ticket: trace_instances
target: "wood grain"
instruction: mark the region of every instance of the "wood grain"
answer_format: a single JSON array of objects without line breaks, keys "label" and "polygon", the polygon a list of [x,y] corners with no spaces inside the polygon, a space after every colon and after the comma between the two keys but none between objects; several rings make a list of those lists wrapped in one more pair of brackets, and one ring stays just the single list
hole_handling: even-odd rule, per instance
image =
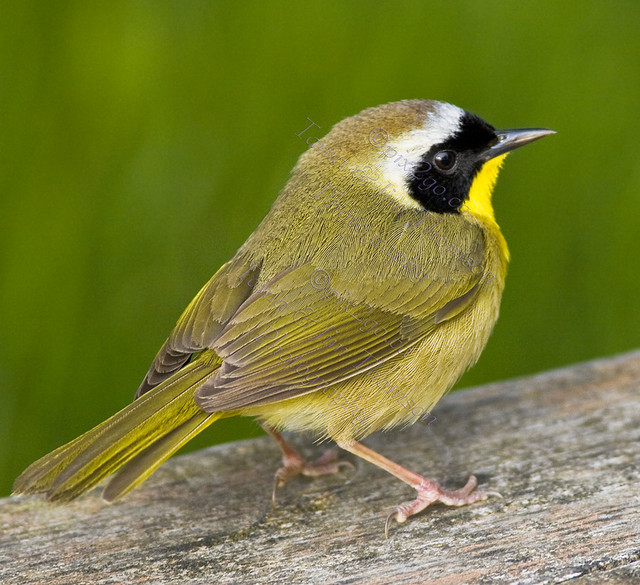
[{"label": "wood grain", "polygon": [[[389,457],[453,489],[463,485],[471,471],[478,476],[481,488],[503,494],[461,509],[435,505],[402,525],[393,525],[388,541],[383,536],[385,510],[413,497],[412,490],[394,478],[364,462],[354,461],[357,470],[318,479],[294,478],[279,493],[279,506],[273,511],[270,499],[273,474],[279,463],[279,452],[267,437],[217,446],[171,460],[138,490],[111,506],[100,499],[100,488],[71,504],[51,505],[36,497],[13,497],[0,500],[0,582],[4,584],[271,584],[435,584],[439,585],[501,583],[537,584],[567,582],[580,585],[640,583],[640,351],[541,374],[463,391],[445,397],[434,411],[439,420],[427,428],[419,424],[405,430],[371,437],[365,442]],[[292,441],[311,457],[319,455],[323,448],[295,436]]]}]

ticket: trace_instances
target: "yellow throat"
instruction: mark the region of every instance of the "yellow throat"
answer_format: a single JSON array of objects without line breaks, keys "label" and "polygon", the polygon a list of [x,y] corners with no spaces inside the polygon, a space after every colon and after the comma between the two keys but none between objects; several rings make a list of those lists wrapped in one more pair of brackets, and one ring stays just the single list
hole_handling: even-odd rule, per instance
[{"label": "yellow throat", "polygon": [[470,213],[484,223],[488,228],[498,239],[502,253],[508,262],[510,256],[509,251],[505,240],[496,221],[492,203],[492,195],[500,169],[508,153],[504,153],[486,162],[482,167],[474,179],[471,186],[468,199],[462,207],[461,211]]}]

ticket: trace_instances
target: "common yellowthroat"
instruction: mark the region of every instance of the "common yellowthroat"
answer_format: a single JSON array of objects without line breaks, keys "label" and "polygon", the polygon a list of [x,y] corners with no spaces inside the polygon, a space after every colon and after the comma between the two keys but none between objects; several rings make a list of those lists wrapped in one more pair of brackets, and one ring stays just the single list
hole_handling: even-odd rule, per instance
[{"label": "common yellowthroat", "polygon": [[45,493],[49,500],[71,500],[114,473],[102,495],[111,502],[139,485],[182,445],[220,418],[238,415],[256,417],[283,449],[283,466],[277,471],[274,489],[295,474],[318,475],[336,472],[342,463],[328,455],[310,464],[284,442],[279,430],[308,432],[320,439],[331,439],[344,449],[388,471],[417,490],[417,499],[394,508],[386,520],[402,522],[435,501],[458,506],[485,499],[472,475],[464,487],[451,492],[356,442],[372,432],[425,420],[436,402],[479,357],[497,320],[509,253],[493,213],[491,196],[501,164],[509,151],[554,132],[546,129],[497,130],[477,116],[450,104],[425,100],[406,100],[368,109],[335,125],[322,140],[314,136],[319,127],[313,122],[297,135],[311,146],[300,157],[287,184],[260,225],[229,262],[223,265],[190,303],[155,358],[132,403],[95,428],[30,465],[15,482],[16,493]]}]

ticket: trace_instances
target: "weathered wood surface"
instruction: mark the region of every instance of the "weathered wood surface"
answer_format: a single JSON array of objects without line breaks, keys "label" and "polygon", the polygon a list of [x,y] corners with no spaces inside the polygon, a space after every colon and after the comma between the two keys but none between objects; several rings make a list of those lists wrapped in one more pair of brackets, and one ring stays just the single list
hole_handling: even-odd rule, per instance
[{"label": "weathered wood surface", "polygon": [[[278,450],[267,438],[231,443],[172,459],[140,489],[112,506],[101,501],[98,490],[69,505],[51,505],[34,496],[0,500],[0,582],[4,584],[254,584],[397,584],[546,583],[599,584],[640,583],[640,351],[538,375],[477,388],[445,397],[435,412],[439,420],[428,428],[418,425],[404,431],[371,437],[365,442],[390,457],[452,488],[463,485],[471,471],[478,476],[482,488],[499,491],[504,496],[459,509],[436,505],[402,525],[393,525],[388,541],[383,535],[384,509],[413,497],[411,488],[364,462],[356,462],[357,470],[319,479],[295,478],[279,493],[279,506],[272,511],[270,497],[273,474],[279,462]],[[302,450],[315,457],[322,448],[311,445]],[[293,444],[304,445],[304,440],[294,437]]]}]

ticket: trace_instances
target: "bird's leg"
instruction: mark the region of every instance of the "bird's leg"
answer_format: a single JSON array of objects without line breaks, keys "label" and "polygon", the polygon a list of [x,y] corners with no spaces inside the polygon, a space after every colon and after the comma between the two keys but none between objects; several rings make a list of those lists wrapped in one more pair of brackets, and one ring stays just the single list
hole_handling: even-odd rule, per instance
[{"label": "bird's leg", "polygon": [[316,461],[308,462],[292,447],[286,442],[281,434],[273,428],[266,425],[262,425],[264,430],[275,440],[282,453],[282,466],[277,471],[275,475],[272,499],[275,506],[276,500],[276,492],[278,488],[284,486],[287,480],[292,477],[298,475],[302,475],[312,477],[331,474],[338,473],[341,467],[354,467],[349,461],[339,461],[336,450],[328,450],[320,457]]},{"label": "bird's leg", "polygon": [[338,441],[338,445],[343,449],[348,451],[383,469],[414,488],[419,493],[415,500],[401,504],[393,509],[387,517],[385,525],[385,534],[388,538],[388,531],[390,523],[394,519],[399,523],[404,522],[409,517],[418,513],[434,502],[441,502],[450,506],[461,506],[474,503],[486,499],[490,494],[499,495],[492,492],[473,491],[477,484],[477,479],[472,475],[463,488],[452,491],[444,490],[439,484],[405,468],[363,445],[357,442],[344,442]]}]

